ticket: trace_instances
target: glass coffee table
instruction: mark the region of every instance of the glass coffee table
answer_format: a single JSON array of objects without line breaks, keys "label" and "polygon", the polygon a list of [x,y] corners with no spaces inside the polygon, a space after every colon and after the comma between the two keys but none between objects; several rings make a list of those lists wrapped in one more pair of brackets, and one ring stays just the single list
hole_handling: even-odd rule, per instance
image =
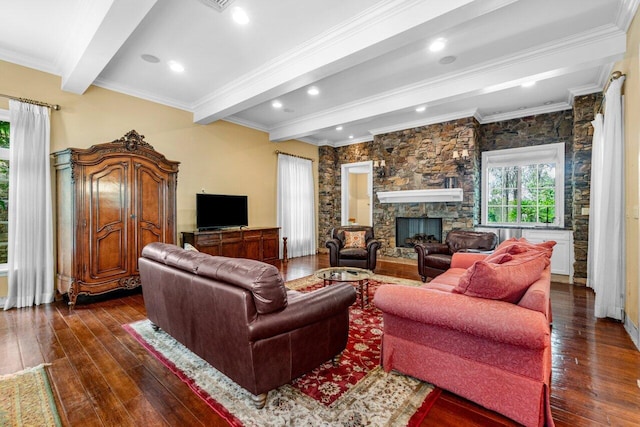
[{"label": "glass coffee table", "polygon": [[315,272],[315,276],[323,280],[323,287],[334,283],[343,282],[354,283],[357,290],[361,308],[369,305],[369,280],[374,274],[372,271],[364,269],[351,267],[332,267],[319,270]]}]

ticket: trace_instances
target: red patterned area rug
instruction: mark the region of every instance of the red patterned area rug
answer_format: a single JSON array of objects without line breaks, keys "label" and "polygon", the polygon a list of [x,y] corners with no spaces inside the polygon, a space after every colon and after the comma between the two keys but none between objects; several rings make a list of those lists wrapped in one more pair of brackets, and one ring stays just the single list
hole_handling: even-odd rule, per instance
[{"label": "red patterned area rug", "polygon": [[[350,308],[350,332],[347,347],[343,353],[338,367],[329,361],[293,382],[270,392],[265,408],[258,410],[253,407],[250,394],[162,331],[153,331],[148,320],[137,322],[124,326],[140,343],[186,383],[219,414],[233,426],[294,426],[301,425],[388,426],[419,425],[441,392],[431,385],[410,377],[394,373],[385,373],[379,365],[382,319],[381,312],[372,304],[362,310],[357,302]],[[289,288],[307,292],[322,286],[317,279],[310,277],[286,283]],[[421,282],[376,275],[370,282],[370,293],[372,297],[380,283],[399,283],[417,285]]]}]

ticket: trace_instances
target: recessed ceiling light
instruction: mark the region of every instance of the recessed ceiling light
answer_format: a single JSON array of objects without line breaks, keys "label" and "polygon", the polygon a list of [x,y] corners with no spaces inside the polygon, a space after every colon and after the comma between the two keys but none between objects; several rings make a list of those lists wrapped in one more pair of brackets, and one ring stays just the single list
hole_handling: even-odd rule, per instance
[{"label": "recessed ceiling light", "polygon": [[432,42],[429,46],[429,50],[432,52],[436,52],[440,51],[444,49],[446,45],[446,40],[443,38],[438,38]]},{"label": "recessed ceiling light", "polygon": [[526,88],[534,86],[536,83],[536,81],[531,81],[523,83],[520,85],[524,88]]},{"label": "recessed ceiling light", "polygon": [[274,100],[271,105],[272,105],[272,107],[277,109],[282,108],[283,104],[279,101],[278,100]]},{"label": "recessed ceiling light", "polygon": [[355,137],[353,135],[349,135],[349,139],[353,139]]},{"label": "recessed ceiling light", "polygon": [[249,22],[249,18],[245,11],[242,8],[238,7],[234,7],[232,10],[232,17],[236,23],[240,24],[241,25],[245,25]]},{"label": "recessed ceiling light", "polygon": [[171,70],[175,72],[180,73],[184,71],[184,66],[176,61],[172,60],[171,59],[168,63],[169,66]]},{"label": "recessed ceiling light", "polygon": [[343,128],[343,126],[338,126],[334,129],[337,131],[341,131]]},{"label": "recessed ceiling light", "polygon": [[157,57],[153,55],[149,54],[142,54],[141,57],[144,61],[151,63],[156,63],[160,62],[160,59]]},{"label": "recessed ceiling light", "polygon": [[308,88],[307,93],[312,96],[318,95],[320,92],[318,88],[314,86],[312,86]]},{"label": "recessed ceiling light", "polygon": [[439,61],[440,64],[445,65],[453,63],[457,58],[454,56],[446,56],[442,58]]},{"label": "recessed ceiling light", "polygon": [[424,112],[426,110],[426,106],[420,106],[414,109],[416,110],[414,111],[419,112]]}]

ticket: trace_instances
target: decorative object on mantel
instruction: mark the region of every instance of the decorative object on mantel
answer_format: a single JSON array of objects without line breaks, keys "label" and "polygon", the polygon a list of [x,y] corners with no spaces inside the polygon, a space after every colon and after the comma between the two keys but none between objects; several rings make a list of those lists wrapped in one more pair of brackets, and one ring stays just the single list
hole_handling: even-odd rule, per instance
[{"label": "decorative object on mantel", "polygon": [[457,169],[459,174],[463,174],[464,172],[466,162],[469,160],[469,153],[468,149],[464,148],[460,153],[458,150],[454,150],[452,154],[452,157],[455,162],[457,166]]},{"label": "decorative object on mantel", "polygon": [[445,189],[433,189],[411,190],[395,191],[377,192],[380,203],[404,203],[435,202],[461,202],[463,199],[463,190],[460,188],[449,188]]},{"label": "decorative object on mantel", "polygon": [[374,170],[377,172],[377,177],[382,178],[386,176],[386,161],[383,159],[379,161],[377,160],[376,159],[373,163]]},{"label": "decorative object on mantel", "polygon": [[445,177],[444,186],[447,189],[457,188],[458,184],[458,180],[457,177]]}]

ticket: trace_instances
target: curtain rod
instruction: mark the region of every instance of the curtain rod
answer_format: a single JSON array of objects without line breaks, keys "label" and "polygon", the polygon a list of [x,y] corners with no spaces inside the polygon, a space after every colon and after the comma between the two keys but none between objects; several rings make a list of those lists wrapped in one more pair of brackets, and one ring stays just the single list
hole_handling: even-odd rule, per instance
[{"label": "curtain rod", "polygon": [[0,97],[8,99],[15,100],[26,103],[50,108],[54,110],[59,110],[62,108],[57,104],[52,104],[46,103],[39,101],[25,98],[21,98],[3,94],[0,94]]},{"label": "curtain rod", "polygon": [[602,93],[603,95],[600,101],[600,104],[597,110],[597,113],[602,113],[604,112],[605,104],[605,96],[608,89],[611,83],[615,80],[622,77],[626,77],[626,75],[621,72],[616,70],[611,73],[605,85]]},{"label": "curtain rod", "polygon": [[297,155],[284,152],[277,150],[273,153],[277,154],[281,154],[289,156],[303,159],[308,160],[312,162],[314,162],[314,159],[309,158]]},{"label": "curtain rod", "polygon": [[611,83],[621,77],[626,77],[626,75],[621,72],[616,70],[612,72],[604,87],[603,92],[603,94],[605,94],[609,87]]}]

